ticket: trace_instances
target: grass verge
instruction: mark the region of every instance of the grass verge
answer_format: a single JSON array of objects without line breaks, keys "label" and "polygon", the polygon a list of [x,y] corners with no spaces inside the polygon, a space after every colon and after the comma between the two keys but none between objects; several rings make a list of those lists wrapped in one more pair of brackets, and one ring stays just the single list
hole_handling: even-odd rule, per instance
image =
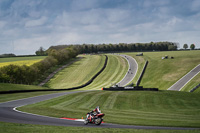
[{"label": "grass verge", "polygon": [[0,122],[0,132],[5,133],[26,133],[63,133],[69,132],[72,133],[93,133],[103,133],[101,132],[110,133],[116,132],[131,133],[199,133],[199,130],[150,130],[132,129],[127,129],[109,128],[96,128],[78,127],[70,127],[54,126],[40,125],[24,124],[8,123]]},{"label": "grass verge", "polygon": [[86,113],[93,109],[97,106],[101,107],[102,112],[106,114],[104,118],[106,123],[113,123],[133,125],[159,126],[164,126],[187,127],[200,127],[200,116],[199,112],[200,108],[200,98],[198,93],[194,93],[167,91],[152,92],[134,91],[123,92],[123,91],[118,92],[106,91],[92,91],[88,92],[85,92],[68,95],[49,100],[34,104],[18,108],[20,110],[33,113],[61,118],[62,117],[78,118],[85,117]]},{"label": "grass verge", "polygon": [[[5,102],[7,101],[20,99],[25,98],[36,96],[48,94],[53,93],[57,93],[54,91],[55,92],[46,91],[44,92],[32,92],[20,93],[4,94],[0,94],[0,102]],[[0,83],[0,91],[16,90],[25,90],[40,89],[47,89],[49,88],[36,86],[30,85],[26,85],[12,84]]]},{"label": "grass verge", "polygon": [[[54,91],[55,92],[50,91],[46,91],[44,92],[30,92],[26,93],[28,92],[24,93],[19,93],[5,94],[0,94],[0,102],[7,102],[8,101],[21,99],[31,97],[42,95],[54,93],[58,93]],[[57,92],[60,93],[60,92],[61,91]]]},{"label": "grass verge", "polygon": [[44,87],[43,87],[31,85],[16,84],[2,83],[0,83],[0,91],[4,91],[19,90],[35,90],[44,89],[48,89],[50,88]]}]

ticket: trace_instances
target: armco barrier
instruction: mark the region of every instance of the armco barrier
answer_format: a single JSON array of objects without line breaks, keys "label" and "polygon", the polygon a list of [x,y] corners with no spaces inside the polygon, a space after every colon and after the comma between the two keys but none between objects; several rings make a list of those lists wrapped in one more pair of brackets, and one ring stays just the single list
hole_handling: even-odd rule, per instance
[{"label": "armco barrier", "polygon": [[92,83],[95,78],[102,72],[104,72],[102,71],[106,68],[108,59],[107,55],[104,56],[106,57],[104,65],[101,70],[97,73],[86,83],[82,85],[75,87],[63,89],[47,89],[33,90],[16,90],[4,91],[0,91],[0,94],[16,93],[29,92],[44,91],[57,91],[72,90],[79,89],[87,86]]},{"label": "armco barrier", "polygon": [[191,90],[190,91],[190,92],[194,92],[196,89],[200,87],[200,84],[198,85]]},{"label": "armco barrier", "polygon": [[143,69],[141,74],[136,84],[136,86],[140,86],[139,85],[141,81],[145,71],[148,64],[148,61],[146,61],[146,62]]}]

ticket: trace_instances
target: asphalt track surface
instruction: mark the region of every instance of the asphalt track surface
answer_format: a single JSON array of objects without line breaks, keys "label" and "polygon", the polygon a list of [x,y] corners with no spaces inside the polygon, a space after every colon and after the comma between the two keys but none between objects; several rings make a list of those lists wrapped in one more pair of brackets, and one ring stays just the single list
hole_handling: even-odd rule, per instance
[{"label": "asphalt track surface", "polygon": [[200,64],[198,65],[184,76],[169,88],[167,89],[170,90],[179,91],[193,78],[199,73],[200,73]]},{"label": "asphalt track surface", "polygon": [[[17,110],[17,107],[25,106],[26,105],[35,103],[47,100],[61,96],[80,92],[84,92],[82,91],[69,91],[67,92],[57,93],[45,95],[38,96],[27,98],[0,103],[0,121],[5,122],[19,123],[28,124],[50,125],[59,126],[64,126],[79,127],[83,127],[102,128],[121,128],[140,129],[149,129],[168,130],[189,130],[200,129],[200,128],[174,127],[167,127],[149,126],[141,126],[127,125],[123,125],[107,123],[103,123],[99,126],[97,126],[93,124],[84,125],[83,122],[78,121],[74,121],[63,119],[45,116],[22,112]],[[130,74],[126,74],[125,78],[120,82],[121,85],[125,85],[129,83],[132,79],[134,77],[133,74],[129,75]],[[129,63],[130,67],[128,71],[131,72],[131,70],[136,69],[130,66],[133,64],[129,62],[130,61],[132,57],[126,56]],[[124,56],[126,55],[122,55],[120,56]]]},{"label": "asphalt track surface", "polygon": [[129,65],[128,71],[123,79],[118,83],[117,84],[122,87],[125,86],[132,81],[136,74],[138,69],[138,65],[136,61],[133,57],[126,55],[121,55],[120,53],[120,56],[126,59]]}]

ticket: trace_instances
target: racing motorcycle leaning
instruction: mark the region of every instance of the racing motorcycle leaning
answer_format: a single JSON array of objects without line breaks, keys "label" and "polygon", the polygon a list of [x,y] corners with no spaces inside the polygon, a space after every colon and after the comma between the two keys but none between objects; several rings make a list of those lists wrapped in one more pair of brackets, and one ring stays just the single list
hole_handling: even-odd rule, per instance
[{"label": "racing motorcycle leaning", "polygon": [[87,116],[85,120],[84,119],[84,123],[86,126],[89,122],[90,123],[97,125],[100,125],[102,123],[103,119],[102,117],[104,116],[103,112],[102,114],[98,106],[97,107],[96,109],[92,111],[87,113]]}]

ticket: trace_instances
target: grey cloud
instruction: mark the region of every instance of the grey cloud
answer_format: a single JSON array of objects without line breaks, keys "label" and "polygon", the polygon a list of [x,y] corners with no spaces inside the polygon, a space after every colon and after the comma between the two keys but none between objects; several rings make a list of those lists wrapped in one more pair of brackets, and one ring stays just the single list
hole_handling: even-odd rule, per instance
[{"label": "grey cloud", "polygon": [[[53,0],[37,0],[33,1],[23,0],[17,0],[6,3],[8,5],[0,3],[1,10],[0,15],[0,39],[0,47],[1,45],[0,54],[6,52],[14,52],[17,54],[33,54],[41,46],[47,48],[52,45],[76,43],[100,43],[139,42],[162,41],[176,41],[182,43],[186,43],[190,44],[193,43],[197,44],[196,46],[200,47],[198,43],[199,39],[198,38],[200,29],[199,25],[200,21],[199,2],[194,0],[191,3],[186,0],[180,1],[179,0],[175,1],[169,0],[165,1],[155,0],[154,2],[147,0],[130,1],[118,0],[104,0],[100,1],[94,0],[85,0],[87,1],[77,0],[71,1],[61,0],[57,1]],[[6,50],[5,45],[9,46]],[[10,46],[13,46],[14,43],[14,48]]]}]

